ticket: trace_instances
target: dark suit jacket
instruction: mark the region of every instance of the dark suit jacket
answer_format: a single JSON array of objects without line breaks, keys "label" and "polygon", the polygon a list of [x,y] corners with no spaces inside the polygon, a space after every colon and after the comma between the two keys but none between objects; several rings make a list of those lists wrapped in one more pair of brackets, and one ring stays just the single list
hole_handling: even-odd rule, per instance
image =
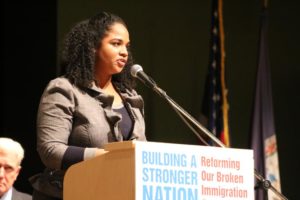
[{"label": "dark suit jacket", "polygon": [[32,196],[26,193],[23,193],[18,191],[14,188],[13,187],[12,196],[12,200],[32,200]]}]

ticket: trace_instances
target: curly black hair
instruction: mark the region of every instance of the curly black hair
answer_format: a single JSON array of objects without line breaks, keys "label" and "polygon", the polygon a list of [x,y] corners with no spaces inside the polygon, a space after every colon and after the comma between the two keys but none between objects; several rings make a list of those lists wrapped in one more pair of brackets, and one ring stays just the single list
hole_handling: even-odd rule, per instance
[{"label": "curly black hair", "polygon": [[[94,50],[100,47],[101,42],[105,35],[112,25],[116,23],[120,23],[127,27],[124,21],[117,15],[106,12],[100,12],[100,13],[86,20],[80,22],[75,25],[66,36],[64,43],[64,48],[62,53],[61,64],[61,68],[65,70],[65,75],[71,82],[79,87],[90,87],[95,80],[94,76],[95,54]],[[124,68],[121,73],[113,75],[112,78],[113,83],[122,91],[126,88],[130,89],[134,88],[136,84],[134,78],[130,74],[130,67],[133,63],[132,55],[130,49],[128,49],[128,60]]]}]

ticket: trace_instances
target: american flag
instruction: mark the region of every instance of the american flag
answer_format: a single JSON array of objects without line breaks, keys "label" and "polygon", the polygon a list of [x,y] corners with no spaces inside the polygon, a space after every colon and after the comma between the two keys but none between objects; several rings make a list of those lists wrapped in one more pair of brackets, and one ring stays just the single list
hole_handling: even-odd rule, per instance
[{"label": "american flag", "polygon": [[224,39],[223,21],[222,14],[222,0],[213,0],[212,3],[211,28],[210,49],[210,56],[208,69],[208,73],[206,79],[204,97],[203,95],[202,113],[206,119],[207,128],[219,139],[228,147],[230,146],[229,134],[228,125],[228,112],[227,91],[225,83],[225,62]]},{"label": "american flag", "polygon": [[[255,94],[253,107],[252,120],[252,126],[250,135],[251,137],[251,147],[254,151],[255,168],[260,173],[280,192],[280,184],[279,167],[277,147],[273,111],[272,91],[271,82],[270,69],[267,40],[267,8],[264,8],[261,16],[260,39],[259,46],[258,63]],[[265,200],[263,199],[275,200],[279,199],[270,189],[267,195],[263,189],[258,187],[256,191],[256,200]]]}]

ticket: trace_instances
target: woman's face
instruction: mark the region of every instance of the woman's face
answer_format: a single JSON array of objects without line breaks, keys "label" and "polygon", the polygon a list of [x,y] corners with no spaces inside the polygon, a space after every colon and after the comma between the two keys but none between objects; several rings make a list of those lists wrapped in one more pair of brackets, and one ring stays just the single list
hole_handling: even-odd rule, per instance
[{"label": "woman's face", "polygon": [[116,23],[111,26],[109,31],[106,34],[102,40],[100,46],[96,51],[96,60],[95,73],[102,76],[110,76],[121,72],[127,62],[128,57],[128,53],[127,49],[129,45],[129,34],[127,29],[124,25],[119,23]]}]

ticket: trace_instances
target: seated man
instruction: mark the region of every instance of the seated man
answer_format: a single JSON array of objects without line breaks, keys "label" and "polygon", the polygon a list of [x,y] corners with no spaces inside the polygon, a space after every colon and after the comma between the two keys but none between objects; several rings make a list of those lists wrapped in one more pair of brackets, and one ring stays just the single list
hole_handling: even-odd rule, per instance
[{"label": "seated man", "polygon": [[17,191],[13,186],[13,185],[15,181],[16,180],[21,168],[21,162],[24,156],[24,151],[21,145],[17,142],[9,138],[6,138],[0,137],[0,200],[30,200],[32,199],[31,195]]}]

